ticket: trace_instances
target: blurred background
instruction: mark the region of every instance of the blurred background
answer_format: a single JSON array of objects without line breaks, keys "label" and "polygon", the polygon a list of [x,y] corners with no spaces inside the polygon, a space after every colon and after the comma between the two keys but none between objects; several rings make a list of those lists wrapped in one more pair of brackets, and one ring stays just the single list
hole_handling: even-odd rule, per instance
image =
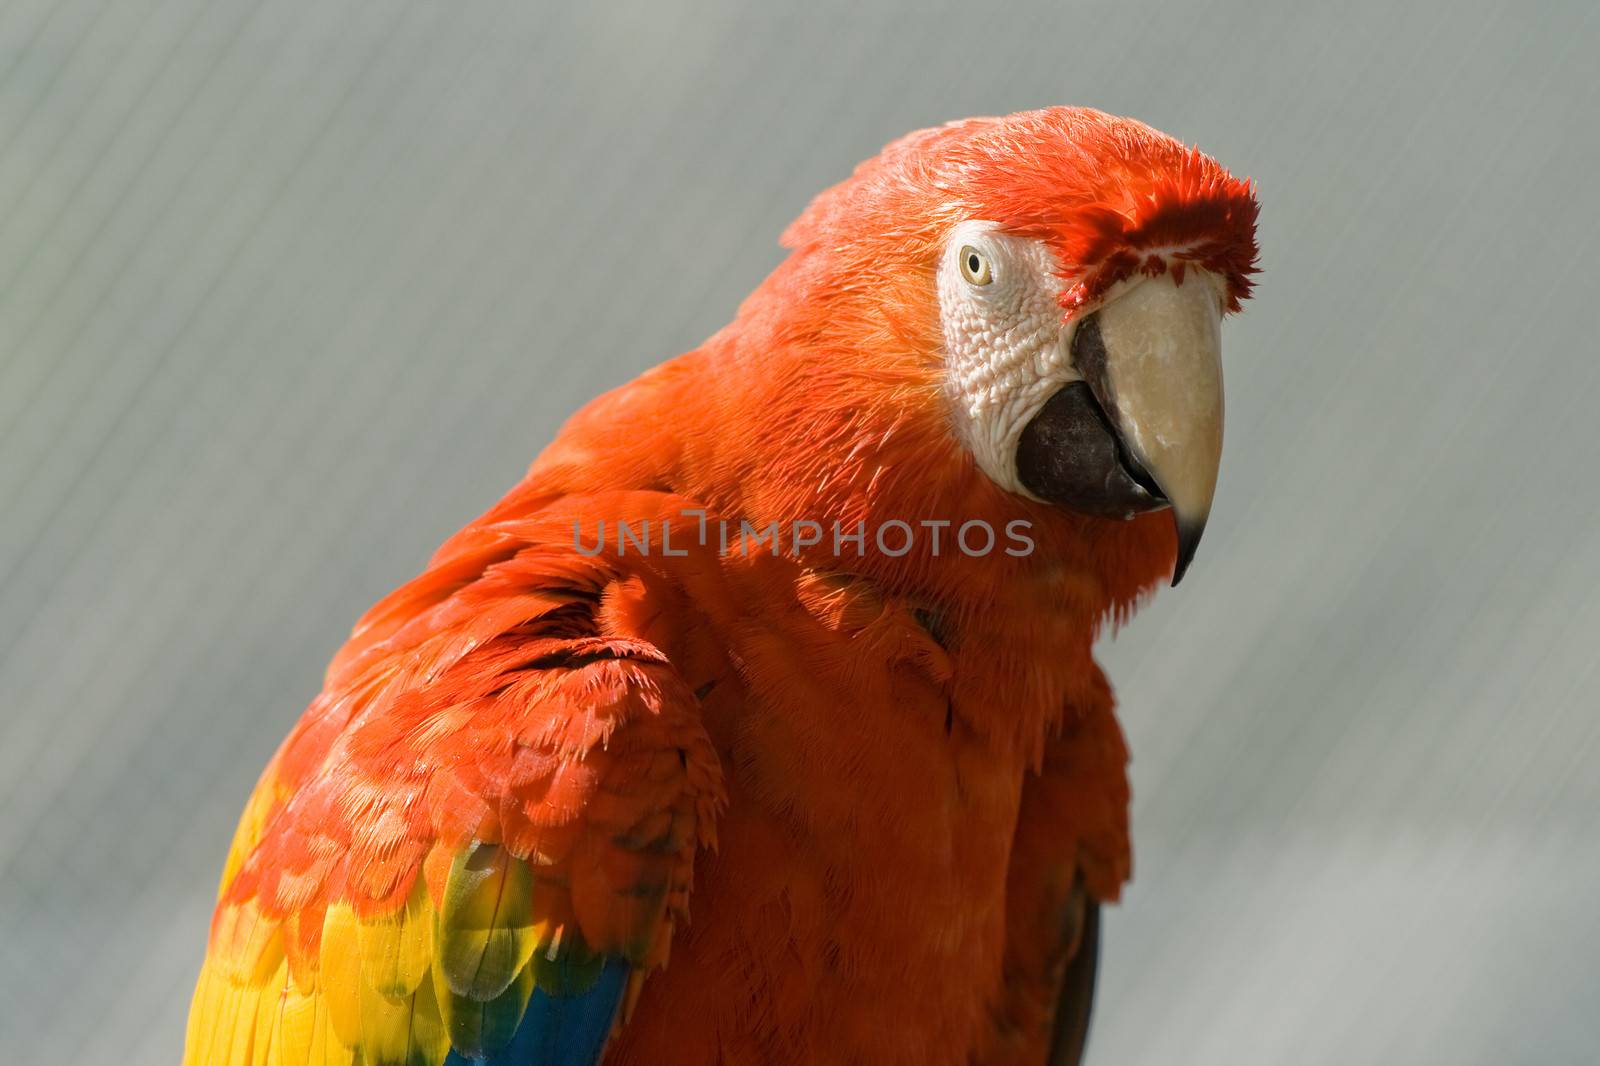
[{"label": "blurred background", "polygon": [[509,486],[576,405],[706,337],[778,259],[777,234],[814,194],[902,131],[963,116],[1071,102],[1139,116],[1259,181],[1264,272],[1254,302],[1225,328],[1230,418],[1219,500],[1192,576],[1102,646],[1135,754],[1137,880],[1110,919],[1091,1062],[1105,1064],[1580,1064],[1600,1056],[1600,699],[1600,518],[1595,176],[1600,170],[1600,9],[1592,4],[1194,2],[815,6],[788,16],[739,4],[431,2],[11,0],[0,16],[0,1058],[16,1062],[174,1064],[225,844],[250,786],[357,615]]}]

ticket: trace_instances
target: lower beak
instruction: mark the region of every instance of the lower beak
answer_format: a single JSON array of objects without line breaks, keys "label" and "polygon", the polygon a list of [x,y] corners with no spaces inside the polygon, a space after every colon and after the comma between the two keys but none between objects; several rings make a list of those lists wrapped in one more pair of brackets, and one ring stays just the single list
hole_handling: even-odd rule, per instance
[{"label": "lower beak", "polygon": [[1051,397],[1022,431],[1016,458],[1019,481],[1036,497],[1089,514],[1120,518],[1169,505],[1172,510],[1179,544],[1172,584],[1179,583],[1194,556],[1211,508],[1222,448],[1223,394],[1220,349],[1220,304],[1212,288],[1193,274],[1184,286],[1163,275],[1137,284],[1078,324],[1072,343],[1072,360],[1082,380],[1067,385]]}]

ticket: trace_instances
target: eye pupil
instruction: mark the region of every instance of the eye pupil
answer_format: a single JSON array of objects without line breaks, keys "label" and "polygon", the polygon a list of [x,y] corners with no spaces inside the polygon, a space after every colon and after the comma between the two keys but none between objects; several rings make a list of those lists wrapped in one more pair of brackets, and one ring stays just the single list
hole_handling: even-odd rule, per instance
[{"label": "eye pupil", "polygon": [[967,282],[975,286],[987,286],[993,279],[992,271],[988,258],[971,245],[961,247],[958,261],[961,272]]}]

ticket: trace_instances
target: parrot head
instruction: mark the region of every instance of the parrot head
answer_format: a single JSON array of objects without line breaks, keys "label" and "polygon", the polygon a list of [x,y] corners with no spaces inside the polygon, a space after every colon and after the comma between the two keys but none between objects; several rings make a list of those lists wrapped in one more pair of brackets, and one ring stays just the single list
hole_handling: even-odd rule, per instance
[{"label": "parrot head", "polygon": [[[817,197],[782,236],[791,253],[741,305],[734,321],[697,349],[585,407],[537,463],[538,483],[584,494],[609,489],[665,488],[713,513],[764,528],[808,521],[832,530],[868,530],[865,553],[834,537],[791,547],[810,570],[850,572],[953,610],[1010,610],[1004,590],[1049,588],[1099,617],[1124,617],[1158,582],[1182,578],[1209,516],[1222,450],[1223,406],[1220,323],[1249,293],[1257,255],[1254,189],[1207,156],[1141,123],[1086,109],[1060,107],[954,123],[904,136]],[[952,549],[950,534],[975,521],[996,534],[1026,526],[1030,550],[1013,553],[1011,540],[976,534],[980,552]],[[886,543],[871,535],[897,525]]]},{"label": "parrot head", "polygon": [[[911,477],[936,482],[953,469],[973,470],[989,484],[978,496],[995,491],[1036,515],[1041,506],[1102,523],[1168,511],[1173,534],[1166,559],[1174,585],[1184,575],[1207,522],[1218,474],[1224,432],[1220,321],[1248,296],[1257,258],[1254,189],[1207,156],[1141,123],[1085,109],[1054,108],[997,118],[969,120],[903,137],[818,198],[784,235],[794,254],[742,311],[747,319],[776,318],[790,346],[826,353],[806,366],[809,413],[831,404],[856,434],[881,428],[884,441],[905,425],[904,405],[919,402],[935,423],[918,454],[895,456]],[[869,369],[877,394],[849,383]],[[871,409],[896,412],[873,424]]]}]

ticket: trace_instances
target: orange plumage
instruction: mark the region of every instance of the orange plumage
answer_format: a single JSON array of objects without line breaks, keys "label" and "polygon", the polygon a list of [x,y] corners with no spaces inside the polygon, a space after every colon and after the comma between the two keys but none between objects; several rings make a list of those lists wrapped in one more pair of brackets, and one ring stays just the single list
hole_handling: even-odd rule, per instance
[{"label": "orange plumage", "polygon": [[[1206,269],[1223,279],[1229,305],[1246,295],[1255,257],[1253,194],[1209,159],[1140,124],[1084,110],[1055,109],[922,131],[898,142],[818,199],[784,236],[792,253],[714,338],[581,410],[505,499],[446,543],[421,575],[370,610],[332,664],[323,689],[267,768],[234,841],[191,1019],[186,1063],[507,1061],[514,1036],[529,1062],[579,1062],[575,1039],[527,1036],[526,1018],[616,980],[623,1002],[604,1060],[612,1064],[1045,1063],[1063,976],[1091,900],[1114,900],[1130,872],[1124,747],[1091,645],[1106,621],[1123,618],[1174,566],[1172,524],[1157,512],[1126,521],[1089,517],[1004,490],[985,476],[952,432],[943,382],[933,257],[952,224],[977,217],[1049,243],[1062,266],[1061,307],[1080,314],[1130,274]],[[722,552],[718,523],[789,529],[797,519],[850,530],[893,522],[1028,523],[1031,554],[931,552],[924,538],[903,555],[834,541]],[[623,521],[655,550],[616,536]]]}]

